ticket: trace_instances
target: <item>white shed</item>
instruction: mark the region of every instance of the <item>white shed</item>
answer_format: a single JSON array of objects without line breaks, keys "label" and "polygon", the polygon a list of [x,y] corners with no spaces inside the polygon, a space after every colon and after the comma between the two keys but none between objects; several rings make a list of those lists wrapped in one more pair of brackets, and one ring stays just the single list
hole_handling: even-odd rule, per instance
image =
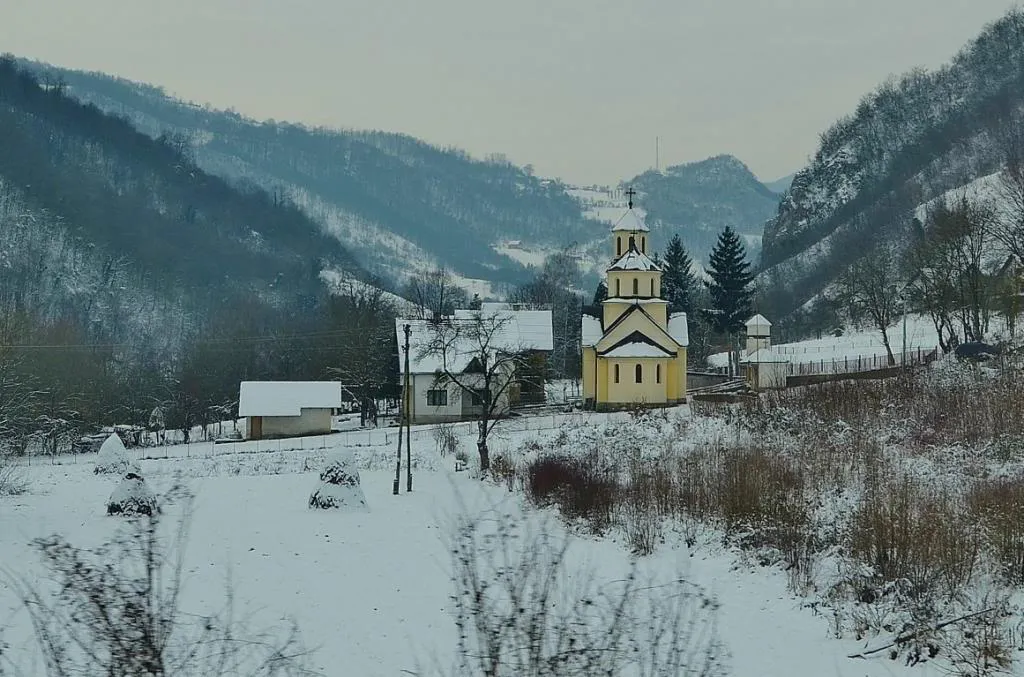
[{"label": "white shed", "polygon": [[758,350],[742,359],[741,363],[744,367],[746,383],[754,390],[777,389],[786,388],[790,360],[788,356],[768,348]]},{"label": "white shed", "polygon": [[329,434],[331,430],[332,415],[342,402],[341,383],[333,382],[257,381],[240,383],[239,416],[246,418],[245,435],[246,439],[257,439]]},{"label": "white shed", "polygon": [[746,329],[746,347],[745,354],[750,355],[760,350],[769,349],[771,345],[770,337],[772,324],[762,314],[757,314],[746,321],[745,325]]}]

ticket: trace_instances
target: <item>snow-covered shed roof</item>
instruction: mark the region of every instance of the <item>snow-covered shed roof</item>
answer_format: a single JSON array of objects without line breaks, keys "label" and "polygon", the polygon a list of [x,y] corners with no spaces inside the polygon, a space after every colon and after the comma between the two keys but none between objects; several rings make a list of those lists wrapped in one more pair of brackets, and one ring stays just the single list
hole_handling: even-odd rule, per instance
[{"label": "snow-covered shed roof", "polygon": [[677,344],[684,347],[688,346],[688,329],[687,316],[685,312],[679,312],[670,314],[667,330],[669,335],[675,340]]},{"label": "snow-covered shed roof", "polygon": [[584,313],[582,317],[581,338],[581,342],[584,347],[591,347],[597,344],[603,335],[603,331],[600,319]]},{"label": "snow-covered shed roof", "polygon": [[770,348],[763,348],[741,359],[741,363],[788,363],[791,361],[790,356],[777,352]]},{"label": "snow-covered shed roof", "polygon": [[[553,338],[551,310],[507,310],[506,304],[484,304],[480,310],[456,310],[454,316],[444,318],[441,322],[473,322],[479,312],[482,318],[498,317],[501,325],[490,345],[491,351],[553,351]],[[436,330],[433,322],[425,320],[407,320],[399,318],[396,322],[396,332],[400,346],[404,345],[404,325],[410,324],[410,374],[432,374],[445,370],[445,358],[450,371],[460,372],[466,369],[480,350],[479,343],[467,338],[458,337],[449,348],[447,355],[425,352]],[[404,351],[399,350],[399,371],[404,370]]]},{"label": "snow-covered shed roof", "polygon": [[772,323],[768,320],[761,314],[757,314],[752,317],[746,321],[745,326],[772,326]]},{"label": "snow-covered shed roof", "polygon": [[674,354],[658,346],[648,342],[634,341],[622,344],[602,354],[602,357],[613,358],[662,358],[671,356]]},{"label": "snow-covered shed roof", "polygon": [[635,246],[631,246],[624,254],[609,267],[608,271],[637,271],[652,272],[661,270],[659,266],[649,257],[635,248]]},{"label": "snow-covered shed roof", "polygon": [[643,219],[633,208],[629,208],[619,219],[613,226],[612,231],[649,232],[649,228],[645,223]]},{"label": "snow-covered shed roof", "polygon": [[303,409],[322,408],[339,408],[342,404],[342,393],[341,384],[337,382],[260,381],[245,381],[240,383],[239,416],[243,417],[256,416],[300,416]]}]

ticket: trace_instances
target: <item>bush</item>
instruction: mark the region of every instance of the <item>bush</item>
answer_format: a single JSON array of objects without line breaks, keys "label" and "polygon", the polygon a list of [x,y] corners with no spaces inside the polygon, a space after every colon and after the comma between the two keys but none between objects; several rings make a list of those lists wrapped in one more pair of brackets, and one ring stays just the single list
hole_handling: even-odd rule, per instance
[{"label": "bush", "polygon": [[536,459],[528,466],[526,485],[528,497],[538,506],[558,505],[566,519],[585,519],[595,533],[604,532],[609,525],[616,502],[616,496],[620,488],[612,469],[601,465],[596,454],[591,454],[585,457],[549,456]]},{"label": "bush", "polygon": [[310,496],[308,503],[310,508],[358,511],[367,510],[366,500],[361,488],[359,472],[352,459],[339,457],[329,462],[320,474],[320,483]]},{"label": "bush", "polygon": [[158,498],[149,489],[141,475],[132,472],[127,474],[111,495],[107,503],[107,515],[137,516],[141,515],[152,516],[160,512]]},{"label": "bush", "polygon": [[26,478],[22,467],[12,455],[0,451],[0,496],[14,496],[26,493],[28,488],[28,482]]},{"label": "bush", "polygon": [[1024,478],[979,481],[970,490],[967,501],[971,513],[981,526],[986,544],[998,564],[1001,573],[1007,582],[1014,585],[1024,585]]},{"label": "bush", "polygon": [[123,443],[117,434],[111,434],[103,443],[99,451],[94,471],[95,474],[112,474],[125,475],[129,473],[141,474],[138,464],[131,460]]}]

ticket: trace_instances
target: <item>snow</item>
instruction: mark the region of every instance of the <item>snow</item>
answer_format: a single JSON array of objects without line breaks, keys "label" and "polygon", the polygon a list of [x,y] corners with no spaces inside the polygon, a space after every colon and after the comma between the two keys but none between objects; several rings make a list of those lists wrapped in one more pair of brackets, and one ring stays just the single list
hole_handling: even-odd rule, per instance
[{"label": "snow", "polygon": [[129,472],[138,471],[137,465],[132,462],[122,441],[116,433],[112,433],[103,443],[98,451],[96,463],[94,469],[94,474],[112,474],[123,475]]},{"label": "snow", "polygon": [[[483,303],[479,311],[457,310],[451,319],[457,322],[472,323],[478,315],[483,319],[485,329],[491,326],[485,323],[492,319],[501,324],[489,345],[492,351],[511,351],[518,352],[527,350],[550,351],[554,348],[551,310],[519,310],[507,304]],[[450,347],[446,356],[432,352],[425,352],[434,331],[432,321],[397,318],[396,331],[400,345],[404,345],[404,325],[411,327],[409,356],[411,373],[430,374],[445,370],[443,357],[447,358],[449,368],[457,372],[464,370],[480,350],[479,342],[467,337],[458,337]],[[399,351],[399,370],[404,369],[404,355]]]},{"label": "snow", "polygon": [[[195,498],[184,563],[185,585],[180,605],[191,614],[221,609],[227,579],[232,583],[237,613],[261,625],[294,617],[312,654],[310,666],[325,675],[349,674],[364,677],[421,674],[423,665],[447,663],[455,648],[456,632],[451,615],[450,555],[444,542],[457,514],[506,515],[525,519],[534,514],[518,493],[468,477],[468,473],[414,471],[414,491],[406,494],[403,462],[402,494],[392,495],[393,469],[363,469],[361,476],[368,512],[308,510],[307,497],[318,473],[299,469],[274,475],[234,476],[226,465],[215,475],[198,477],[187,482]],[[663,547],[641,562],[641,572],[663,577],[680,574],[717,597],[717,629],[729,654],[730,674],[766,677],[935,677],[943,673],[932,663],[912,668],[887,660],[851,660],[844,657],[864,644],[830,637],[829,619],[809,608],[787,591],[784,571],[747,565],[728,549],[703,542],[689,551],[683,544]],[[27,468],[32,483],[30,495],[0,499],[0,548],[4,568],[32,583],[40,583],[45,575],[29,541],[53,533],[65,534],[73,544],[90,547],[104,543],[120,522],[103,515],[102,498],[111,488],[110,477],[92,475],[87,465],[41,465]],[[631,560],[625,548],[612,540],[587,537],[573,540],[570,562],[602,584],[623,579]],[[4,623],[5,658],[24,662],[35,650],[27,617],[19,608],[14,590],[0,582],[0,617]],[[179,481],[177,471],[200,462],[170,450],[174,461],[140,460],[158,493]],[[563,421],[587,427],[614,420],[628,420],[628,415],[581,415]],[[720,434],[720,428],[694,421],[687,436]],[[512,432],[500,444],[519,447],[535,435]],[[414,444],[416,456],[431,455],[434,443],[427,438]],[[462,448],[472,448],[472,428],[466,427]],[[164,509],[169,518],[177,518],[176,505]],[[451,458],[437,466],[451,466]]]},{"label": "snow", "polygon": [[644,221],[642,216],[638,210],[630,207],[621,216],[615,223],[612,229],[613,231],[645,232],[649,232],[649,228]]},{"label": "snow", "polygon": [[671,355],[658,346],[642,342],[630,342],[621,345],[601,355],[604,357],[611,358],[662,358]]},{"label": "snow", "polygon": [[600,340],[603,335],[601,320],[593,316],[584,314],[582,317],[581,342],[583,347],[592,347]]},{"label": "snow", "polygon": [[342,401],[342,384],[335,382],[262,381],[245,381],[240,384],[239,417],[258,416],[301,416],[302,409],[325,408],[340,408]]},{"label": "snow", "polygon": [[158,501],[155,495],[150,490],[141,476],[135,473],[129,473],[124,477],[119,485],[115,488],[107,502],[107,515],[116,514],[130,516],[145,514],[151,514],[158,510]]},{"label": "snow", "polygon": [[759,350],[741,359],[741,363],[789,363],[792,357],[780,353],[772,349],[768,348]]},{"label": "snow", "polygon": [[674,313],[669,317],[667,330],[669,335],[675,340],[678,345],[685,347],[689,345],[688,336],[688,323],[686,313],[683,312]]},{"label": "snow", "polygon": [[746,327],[769,327],[773,324],[765,318],[762,314],[756,314],[748,320],[745,324]]},{"label": "snow", "polygon": [[334,509],[348,511],[363,511],[367,510],[366,500],[361,487],[360,475],[353,458],[349,456],[334,456],[320,474],[320,482],[310,497],[309,503],[310,507],[325,509]]},{"label": "snow", "polygon": [[660,271],[660,268],[650,257],[632,247],[609,267],[608,271],[641,271],[645,272],[654,271]]}]

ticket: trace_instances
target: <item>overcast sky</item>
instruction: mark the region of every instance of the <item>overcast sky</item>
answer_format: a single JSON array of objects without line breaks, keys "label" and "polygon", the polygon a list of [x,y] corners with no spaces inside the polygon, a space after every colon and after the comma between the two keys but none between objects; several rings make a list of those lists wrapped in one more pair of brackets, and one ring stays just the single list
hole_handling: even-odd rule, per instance
[{"label": "overcast sky", "polygon": [[538,173],[581,183],[614,182],[655,165],[655,136],[660,136],[662,167],[727,152],[738,156],[766,181],[800,168],[815,149],[819,133],[887,76],[917,66],[938,67],[988,23],[1017,3],[1005,0],[468,0],[0,0],[0,50],[73,68],[98,70],[163,86],[177,96],[254,116],[333,126],[401,131],[440,145],[457,145],[478,156],[500,151],[519,164],[533,163]]}]

